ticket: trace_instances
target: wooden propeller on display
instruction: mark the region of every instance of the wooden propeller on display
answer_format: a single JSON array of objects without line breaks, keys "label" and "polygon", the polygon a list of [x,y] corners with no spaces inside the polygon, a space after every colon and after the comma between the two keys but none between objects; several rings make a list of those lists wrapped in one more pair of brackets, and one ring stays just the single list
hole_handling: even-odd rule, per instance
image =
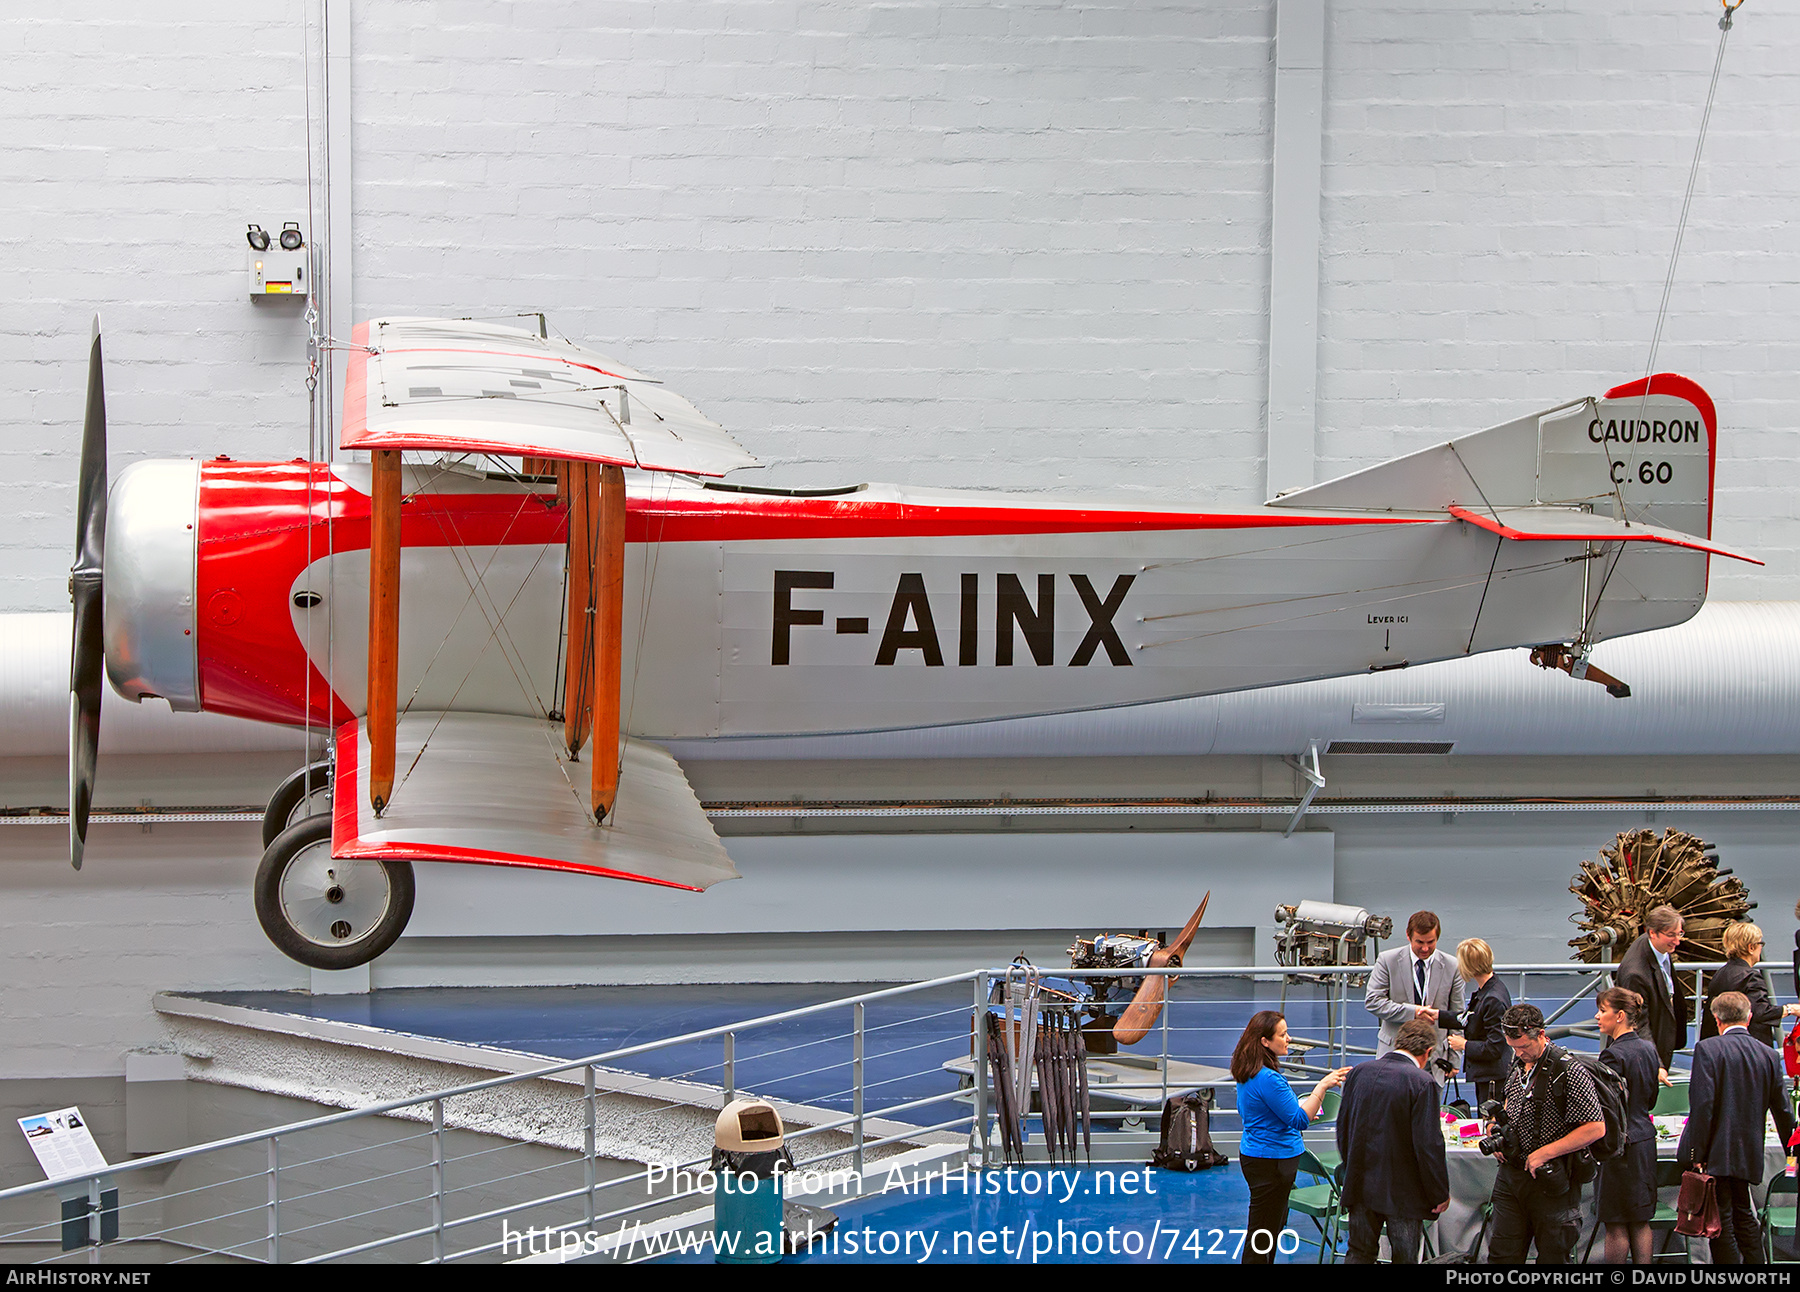
[{"label": "wooden propeller on display", "polygon": [[[1144,978],[1130,1003],[1113,1029],[1113,1035],[1118,1045],[1132,1045],[1143,1039],[1157,1022],[1167,997],[1168,978],[1162,974]],[[1175,941],[1151,954],[1150,968],[1179,968],[1202,922],[1210,897],[1210,889]]]}]

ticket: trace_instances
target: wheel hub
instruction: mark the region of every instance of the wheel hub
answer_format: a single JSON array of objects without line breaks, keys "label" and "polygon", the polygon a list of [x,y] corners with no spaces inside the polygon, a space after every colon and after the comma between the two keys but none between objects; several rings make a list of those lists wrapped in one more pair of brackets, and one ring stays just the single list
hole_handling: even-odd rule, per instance
[{"label": "wheel hub", "polygon": [[332,860],[328,839],[303,849],[287,867],[280,884],[280,903],[287,922],[305,939],[322,947],[336,947],[368,933],[382,920],[392,899],[386,871],[378,861]]}]

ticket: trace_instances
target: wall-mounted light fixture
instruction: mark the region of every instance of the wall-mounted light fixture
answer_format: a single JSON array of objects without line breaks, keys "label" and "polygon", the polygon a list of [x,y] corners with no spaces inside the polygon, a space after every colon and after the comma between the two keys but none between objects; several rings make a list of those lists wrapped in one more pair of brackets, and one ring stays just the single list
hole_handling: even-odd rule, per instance
[{"label": "wall-mounted light fixture", "polygon": [[[259,224],[248,224],[246,238],[250,249],[248,258],[249,292],[252,298],[276,296],[306,296],[308,292],[309,258],[305,251],[306,239],[299,222],[286,221],[275,238]],[[279,249],[272,249],[272,242],[278,242]]]}]

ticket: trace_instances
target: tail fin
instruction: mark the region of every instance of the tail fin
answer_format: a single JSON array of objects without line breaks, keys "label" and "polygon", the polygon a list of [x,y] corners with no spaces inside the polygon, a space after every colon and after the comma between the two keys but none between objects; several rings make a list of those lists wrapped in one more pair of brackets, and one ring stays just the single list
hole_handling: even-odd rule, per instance
[{"label": "tail fin", "polygon": [[1683,623],[1704,604],[1711,553],[1762,564],[1710,541],[1717,423],[1713,401],[1697,383],[1670,373],[1611,388],[1604,397],[1568,403],[1272,500],[1271,506],[1335,511],[1401,513],[1422,518],[1436,512],[1517,542],[1571,546],[1568,560],[1605,558],[1591,593],[1583,590],[1582,643]]},{"label": "tail fin", "polygon": [[1713,401],[1696,382],[1671,373],[1609,389],[1604,397],[1566,403],[1327,482],[1279,496],[1269,505],[1288,508],[1395,512],[1448,512],[1453,507],[1492,514],[1511,508],[1568,508],[1710,539],[1717,422]]}]

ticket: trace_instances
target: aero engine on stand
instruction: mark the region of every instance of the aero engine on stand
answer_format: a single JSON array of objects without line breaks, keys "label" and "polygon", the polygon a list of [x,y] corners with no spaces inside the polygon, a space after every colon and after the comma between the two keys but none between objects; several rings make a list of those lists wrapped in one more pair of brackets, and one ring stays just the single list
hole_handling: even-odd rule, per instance
[{"label": "aero engine on stand", "polygon": [[1275,935],[1277,963],[1289,971],[1282,976],[1282,1012],[1287,1012],[1287,994],[1290,983],[1314,983],[1324,986],[1326,1041],[1292,1036],[1290,1042],[1303,1058],[1293,1066],[1305,1072],[1315,1069],[1303,1059],[1308,1049],[1319,1048],[1342,1057],[1349,1048],[1341,1030],[1348,1026],[1349,991],[1366,986],[1367,974],[1308,973],[1304,970],[1367,966],[1380,951],[1380,939],[1393,935],[1392,917],[1374,915],[1362,908],[1310,900],[1277,907],[1273,918],[1283,929]]}]

